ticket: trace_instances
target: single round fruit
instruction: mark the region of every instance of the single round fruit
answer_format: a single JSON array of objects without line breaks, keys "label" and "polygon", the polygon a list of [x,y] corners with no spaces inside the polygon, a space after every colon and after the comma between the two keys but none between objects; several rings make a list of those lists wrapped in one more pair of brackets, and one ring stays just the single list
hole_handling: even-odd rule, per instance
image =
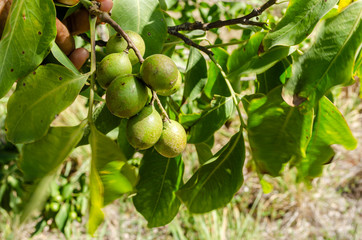
[{"label": "single round fruit", "polygon": [[[114,34],[116,35],[111,36],[108,41],[106,47],[106,52],[107,54],[114,53],[120,53],[124,51],[127,48],[128,44],[126,40],[121,36],[118,34]],[[130,30],[125,31],[135,45],[136,47],[140,52],[142,56],[144,55],[145,51],[145,44],[143,38],[137,33]],[[136,64],[139,60],[133,49],[129,49],[129,54],[128,56],[130,60],[132,65]]]},{"label": "single round fruit", "polygon": [[139,150],[147,149],[153,146],[159,139],[162,133],[163,125],[162,119],[160,115],[155,108],[151,105],[144,107],[138,115],[136,115],[129,119],[127,123],[126,134],[128,142],[136,149]]},{"label": "single round fruit", "polygon": [[168,158],[172,158],[177,156],[182,153],[182,152],[185,148],[187,143],[187,138],[186,133],[182,125],[177,122],[173,120],[170,120],[171,122],[168,121],[164,122],[162,134],[159,140],[155,145],[155,148],[157,152],[163,156]]},{"label": "single round fruit", "polygon": [[175,85],[169,90],[165,90],[163,91],[161,90],[157,91],[157,94],[163,96],[169,96],[177,92],[179,89],[181,85],[182,81],[182,77],[180,72],[178,72],[178,78]]},{"label": "single round fruit", "polygon": [[69,217],[74,220],[75,219],[79,216],[78,215],[75,211],[71,211],[69,214]]},{"label": "single round fruit", "polygon": [[159,54],[155,54],[146,58],[141,66],[140,73],[143,80],[146,84],[150,86],[153,90],[158,91],[166,91],[171,89],[176,84],[178,77],[178,70],[176,64],[172,60],[172,59],[165,55]]},{"label": "single round fruit", "polygon": [[59,210],[60,206],[58,202],[51,202],[50,206],[50,210],[54,212],[57,212]]},{"label": "single round fruit", "polygon": [[126,53],[114,53],[106,56],[100,63],[97,69],[97,80],[101,87],[105,89],[109,86],[112,81],[117,77],[126,75],[132,73],[132,66],[130,61]]},{"label": "single round fruit", "polygon": [[145,105],[148,99],[147,88],[142,82],[142,81],[135,77],[131,75],[129,76],[124,76],[118,77],[111,83],[107,89],[106,94],[106,103],[108,108],[112,114],[121,118],[128,118],[133,116],[139,112]]}]

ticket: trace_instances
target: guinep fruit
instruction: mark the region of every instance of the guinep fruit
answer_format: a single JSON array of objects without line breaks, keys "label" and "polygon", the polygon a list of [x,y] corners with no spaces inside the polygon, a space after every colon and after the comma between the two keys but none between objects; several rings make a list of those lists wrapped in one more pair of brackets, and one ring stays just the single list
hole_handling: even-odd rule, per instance
[{"label": "guinep fruit", "polygon": [[148,85],[155,91],[166,91],[172,89],[175,85],[177,81],[178,77],[178,70],[176,64],[172,60],[172,59],[165,55],[159,54],[155,54],[146,58],[141,66],[140,73],[142,78],[144,82]]},{"label": "guinep fruit", "polygon": [[163,130],[160,138],[156,144],[155,143],[155,148],[157,152],[161,154],[163,156],[168,158],[172,158],[177,156],[181,154],[185,148],[187,143],[187,138],[186,133],[184,129],[181,124],[171,119],[169,123],[169,121],[165,121],[163,126]]},{"label": "guinep fruit", "polygon": [[112,81],[117,77],[126,75],[132,73],[132,66],[130,61],[126,53],[122,52],[124,53],[116,53],[110,54],[103,58],[99,65],[97,69],[97,80],[101,87],[105,89],[109,86]]},{"label": "guinep fruit", "polygon": [[131,75],[118,77],[114,79],[107,89],[106,94],[106,103],[108,108],[112,114],[121,118],[128,118],[133,116],[143,109],[148,99],[147,87],[143,84],[141,80]]},{"label": "guinep fruit", "polygon": [[147,149],[153,146],[159,139],[161,135],[163,127],[163,123],[160,115],[155,108],[151,105],[150,105],[143,108],[140,113],[136,115],[129,119],[127,123],[126,134],[127,139],[130,144],[136,149],[140,150]]}]

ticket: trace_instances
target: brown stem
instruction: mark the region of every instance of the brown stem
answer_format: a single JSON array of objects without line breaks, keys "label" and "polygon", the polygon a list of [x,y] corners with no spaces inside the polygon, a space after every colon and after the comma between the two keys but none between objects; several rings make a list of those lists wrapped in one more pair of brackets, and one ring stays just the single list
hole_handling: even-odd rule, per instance
[{"label": "brown stem", "polygon": [[88,9],[91,15],[95,15],[96,16],[103,22],[107,23],[111,26],[126,40],[128,44],[128,48],[132,48],[133,49],[141,64],[142,64],[144,60],[140,52],[137,48],[133,42],[124,30],[111,18],[109,14],[100,10],[99,11],[99,6],[96,4],[94,4]]},{"label": "brown stem", "polygon": [[171,34],[181,39],[188,45],[196,48],[204,52],[208,55],[214,55],[214,53],[206,48],[207,47],[200,46],[202,45],[197,44],[190,39],[184,35],[176,31],[170,31],[169,29],[169,34]]},{"label": "brown stem", "polygon": [[162,113],[165,117],[167,121],[171,122],[166,111],[162,105],[162,104],[158,97],[156,92],[152,90],[153,97],[152,98],[151,103],[153,106],[155,99],[159,107],[162,112]]},{"label": "brown stem", "polygon": [[234,19],[226,20],[223,21],[221,20],[209,23],[205,23],[199,22],[197,21],[193,23],[189,23],[187,22],[179,25],[173,26],[168,27],[168,31],[171,35],[172,33],[173,32],[183,31],[202,30],[207,31],[214,28],[220,28],[226,26],[238,24],[249,25],[253,25],[262,27],[267,24],[263,22],[255,22],[250,20],[251,18],[256,17],[260,15],[267,9],[276,3],[277,0],[270,0],[260,7],[255,9],[250,13],[242,17]]}]

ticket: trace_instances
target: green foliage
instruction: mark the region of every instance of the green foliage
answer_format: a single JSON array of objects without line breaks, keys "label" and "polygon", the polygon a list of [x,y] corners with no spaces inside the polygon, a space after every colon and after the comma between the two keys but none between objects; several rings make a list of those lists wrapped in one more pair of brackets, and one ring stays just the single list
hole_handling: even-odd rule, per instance
[{"label": "green foliage", "polygon": [[14,143],[26,143],[35,141],[46,135],[50,124],[56,116],[73,102],[79,93],[89,75],[87,74],[75,74],[61,65],[49,64],[44,66],[40,66],[34,71],[18,82],[17,87],[14,93],[10,98],[8,104],[8,113],[6,123],[7,136],[10,141]]},{"label": "green foliage", "polygon": [[149,227],[153,227],[162,226],[170,222],[176,215],[180,206],[180,201],[175,194],[183,183],[182,179],[184,170],[184,165],[180,156],[173,158],[165,158],[153,150],[147,150],[141,163],[139,175],[140,175],[140,180],[136,187],[137,191],[137,195],[133,199],[136,209],[147,219]]},{"label": "green foliage", "polygon": [[203,164],[189,180],[180,189],[177,194],[190,211],[196,213],[203,213],[225,206],[239,189],[243,182],[243,176],[242,169],[244,164],[245,152],[244,142],[242,130],[241,130],[231,138],[229,143],[227,144],[211,158]]},{"label": "green foliage", "polygon": [[[112,18],[125,30],[131,30],[142,36],[146,46],[145,58],[154,54],[172,63],[173,71],[164,73],[162,77],[176,79],[178,71],[184,73],[184,81],[177,92],[168,96],[156,98],[158,92],[151,92],[148,87],[156,89],[139,63],[132,66],[125,78],[109,79],[110,86],[106,93],[94,80],[104,77],[98,69],[107,49],[101,46],[92,51],[91,68],[87,65],[78,71],[68,58],[55,43],[55,16],[62,11],[67,17],[82,5],[61,10],[50,1],[30,1],[17,0],[14,4],[0,43],[0,98],[8,94],[10,100],[2,100],[7,106],[7,112],[0,116],[0,203],[9,211],[17,212],[22,201],[20,221],[25,220],[34,210],[45,206],[34,233],[40,232],[49,222],[70,238],[69,224],[89,211],[88,230],[93,236],[104,219],[103,207],[124,195],[131,195],[136,209],[148,222],[148,227],[158,227],[170,223],[183,203],[191,213],[204,213],[227,205],[242,185],[245,151],[244,128],[249,142],[253,165],[265,192],[271,191],[271,187],[262,175],[280,176],[287,166],[297,168],[299,180],[309,181],[322,173],[323,168],[335,154],[330,145],[339,144],[350,150],[356,148],[356,141],[341,114],[326,95],[333,86],[352,84],[352,77],[361,75],[362,1],[355,2],[342,11],[332,10],[338,1],[297,0],[291,1],[284,15],[278,18],[283,12],[278,4],[250,21],[268,22],[270,26],[254,24],[233,24],[225,30],[237,32],[233,39],[227,38],[219,28],[208,29],[216,37],[213,43],[204,31],[179,31],[196,44],[206,39],[213,54],[207,56],[198,49],[182,43],[178,38],[168,33],[168,26],[196,21],[192,18],[197,12],[205,23],[225,19],[230,20],[250,13],[255,6],[245,2],[223,2],[211,3],[191,1],[159,0],[114,0]],[[194,170],[191,176],[183,176],[186,152],[173,158],[162,157],[154,148],[143,151],[132,147],[127,139],[127,118],[133,116],[141,122],[137,129],[147,128],[140,111],[150,103],[164,119],[163,127],[174,121],[180,123],[179,129],[187,133],[188,144],[194,146],[200,166]],[[63,162],[76,147],[90,143],[91,153],[90,168],[73,178],[62,172],[63,183],[55,184]],[[79,95],[85,96],[88,116],[75,126],[54,127],[54,118],[72,104]],[[93,40],[117,33],[112,27],[95,32],[95,21],[93,17],[89,36]],[[224,146],[214,136],[224,125],[229,128]],[[47,58],[55,59],[56,64],[39,65],[51,50]],[[77,37],[76,45],[90,47],[86,42]],[[178,142],[176,134],[168,134],[172,144]],[[17,82],[15,91],[10,91],[13,82]],[[22,176],[16,170],[16,163],[20,167]],[[215,155],[214,146],[221,146]],[[2,124],[6,114],[6,128]],[[243,109],[248,117],[245,123]],[[5,171],[5,164],[12,166]],[[123,108],[127,114],[119,114]],[[134,94],[139,89],[139,98]],[[130,56],[122,52],[125,59]],[[162,142],[158,139],[155,146]],[[74,187],[77,182],[81,187]]]},{"label": "green foliage", "polygon": [[19,0],[14,2],[11,8],[11,13],[4,30],[0,43],[0,98],[4,96],[10,89],[15,81],[22,78],[34,70],[41,62],[50,50],[51,44],[56,35],[55,20],[55,8],[52,0],[35,0],[33,1]]},{"label": "green foliage", "polygon": [[291,1],[285,14],[283,18],[277,25],[277,26],[266,35],[263,41],[265,47],[268,49],[278,45],[289,46],[297,45],[305,39],[313,30],[315,26],[322,17],[330,10],[335,6],[338,0],[319,1],[320,0],[307,0],[303,1]]},{"label": "green foliage", "polygon": [[[167,36],[167,27],[165,21],[164,16],[158,3],[158,1],[150,0],[114,0],[114,6],[112,12],[112,17],[120,26],[126,30],[131,30],[141,35],[145,43],[146,47],[145,57],[153,54],[160,53]],[[113,33],[115,32],[112,28],[110,31]]]},{"label": "green foliage", "polygon": [[360,48],[362,40],[362,2],[358,1],[352,4],[339,14],[322,22],[316,41],[310,49],[295,62],[292,69],[293,74],[290,80],[286,84],[284,88],[283,97],[287,103],[293,106],[299,106],[303,108],[308,109],[316,105],[326,92],[332,87],[341,84],[347,84],[351,82],[352,75],[355,56]]},{"label": "green foliage", "polygon": [[337,144],[342,145],[347,149],[351,150],[357,148],[357,141],[352,134],[347,124],[342,115],[334,105],[329,101],[327,97],[323,97],[319,102],[316,108],[317,113],[314,122],[312,136],[310,141],[306,150],[306,155],[299,164],[298,169],[300,176],[307,179],[317,177],[321,175],[324,165],[331,161],[335,154],[333,149],[331,147],[332,144]]}]

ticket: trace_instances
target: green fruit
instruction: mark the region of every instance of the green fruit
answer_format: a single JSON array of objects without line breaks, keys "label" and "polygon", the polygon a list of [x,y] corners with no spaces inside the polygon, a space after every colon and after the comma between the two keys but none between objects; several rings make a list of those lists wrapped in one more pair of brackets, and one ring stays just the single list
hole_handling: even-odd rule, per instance
[{"label": "green fruit", "polygon": [[75,211],[71,211],[69,214],[69,216],[71,219],[75,219],[79,216],[78,215]]},{"label": "green fruit", "polygon": [[157,111],[153,106],[150,105],[143,108],[141,112],[137,115],[129,119],[127,123],[126,134],[128,142],[136,149],[140,150],[147,149],[153,146],[159,139],[161,135],[163,127],[163,123],[160,115]]},{"label": "green fruit", "polygon": [[128,118],[133,116],[139,112],[145,105],[148,99],[147,88],[140,80],[135,77],[131,75],[132,76],[122,76],[115,79],[109,86],[106,92],[106,103],[108,108],[112,114],[121,118]]},{"label": "green fruit", "polygon": [[182,153],[182,152],[185,148],[187,143],[187,138],[186,133],[182,125],[177,122],[173,120],[170,120],[171,122],[168,121],[164,122],[162,134],[159,140],[155,145],[155,148],[157,152],[163,156],[168,158],[172,158],[177,156]]},{"label": "green fruit", "polygon": [[[118,34],[114,34],[116,35],[111,36],[108,41],[106,47],[106,52],[107,54],[114,53],[120,53],[124,51],[127,48],[128,44],[126,40],[121,36]],[[128,30],[125,31],[135,45],[136,47],[140,52],[142,56],[144,55],[145,51],[145,44],[143,39],[138,33]],[[135,64],[140,61],[139,60],[135,53],[133,49],[130,49],[129,52],[129,56],[128,56],[133,66]]]},{"label": "green fruit", "polygon": [[56,212],[59,210],[60,206],[58,202],[51,202],[50,207],[51,211]]},{"label": "green fruit", "polygon": [[130,61],[126,53],[114,53],[106,56],[100,63],[97,69],[97,80],[100,85],[103,89],[107,89],[107,88],[113,80],[117,77],[126,75],[132,73],[132,66]]},{"label": "green fruit", "polygon": [[165,90],[163,91],[161,90],[157,91],[157,94],[163,96],[169,96],[177,92],[179,89],[181,85],[182,81],[182,77],[179,71],[178,73],[178,78],[175,85],[169,90]]},{"label": "green fruit", "polygon": [[176,84],[178,77],[178,70],[176,64],[168,56],[160,54],[155,54],[147,57],[141,66],[140,73],[143,80],[146,84],[150,86],[153,90],[158,91],[166,91],[171,89]]}]

